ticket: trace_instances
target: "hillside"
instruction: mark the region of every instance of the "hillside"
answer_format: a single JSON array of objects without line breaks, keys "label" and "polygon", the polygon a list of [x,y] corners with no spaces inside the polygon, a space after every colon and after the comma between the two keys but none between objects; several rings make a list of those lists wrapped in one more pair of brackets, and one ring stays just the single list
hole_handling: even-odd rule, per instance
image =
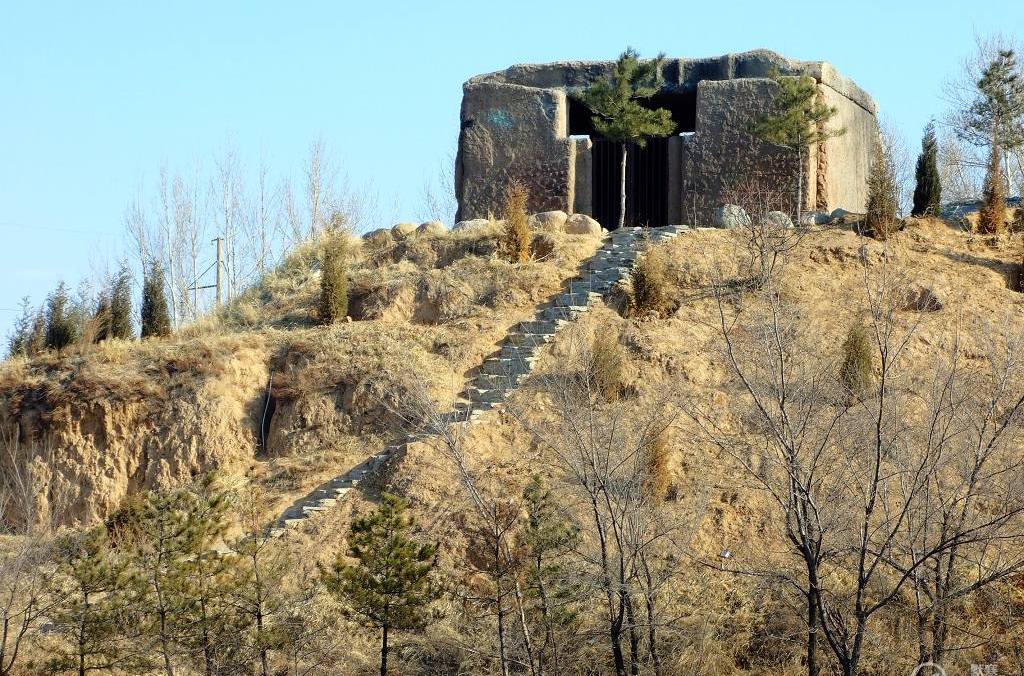
[{"label": "hillside", "polygon": [[465,232],[351,243],[351,322],[322,327],[314,322],[320,242],[309,243],[219,314],[182,330],[172,339],[142,342],[108,341],[59,358],[54,353],[34,360],[11,360],[0,365],[0,425],[11,448],[2,463],[28,459],[39,512],[60,525],[92,524],[116,510],[131,493],[169,487],[216,470],[240,485],[252,484],[266,494],[269,514],[340,468],[360,461],[403,428],[392,409],[413,375],[427,377],[439,401],[449,400],[462,389],[465,371],[475,366],[512,324],[526,317],[538,301],[556,290],[598,243],[592,236],[552,235],[556,249],[544,259],[516,267],[495,256],[500,228],[493,225]]},{"label": "hillside", "polygon": [[[296,673],[374,673],[378,638],[314,582],[345,544],[353,518],[375,509],[385,491],[408,499],[421,538],[439,544],[438,574],[445,584],[435,620],[397,642],[395,674],[500,673],[496,657],[502,649],[519,661],[516,674],[542,659],[552,673],[614,673],[608,649],[605,585],[591,518],[590,485],[605,480],[615,551],[636,575],[638,625],[645,632],[632,649],[654,664],[649,645],[660,645],[659,670],[665,674],[805,674],[800,594],[778,504],[769,495],[763,428],[730,361],[725,336],[754,357],[759,353],[757,317],[777,300],[791,324],[783,334],[800,340],[834,383],[850,328],[885,314],[906,338],[892,390],[907,398],[891,418],[908,424],[895,435],[909,449],[946,359],[956,354],[967,373],[982,373],[1021,341],[1024,297],[1016,290],[1020,236],[980,237],[935,220],[912,220],[886,243],[860,237],[846,225],[789,231],[772,294],[749,281],[757,262],[746,230],[693,229],[656,244],[639,235],[640,259],[655,252],[665,260],[665,311],[637,312],[629,284],[619,283],[559,328],[503,407],[487,412],[478,422],[447,425],[442,413],[519,322],[532,320],[537,306],[562,290],[596,251],[615,239],[553,233],[554,253],[519,266],[498,255],[499,225],[400,239],[380,235],[351,245],[352,320],[327,327],[314,325],[319,243],[311,243],[220,314],[165,341],[105,343],[76,354],[5,363],[0,371],[0,421],[19,435],[18,459],[30,456],[37,508],[68,526],[96,523],[121,508],[142,490],[168,488],[215,470],[234,491],[259,496],[267,523],[293,501],[407,433],[423,433],[328,512],[288,530],[274,545],[291,558],[279,569],[281,593],[300,604],[285,613],[296,636]],[[1008,669],[1018,668],[1024,601],[1017,572],[997,591],[956,601],[957,637],[978,639],[949,657],[948,665],[998,660]],[[904,674],[918,662],[913,595],[908,591],[872,619],[861,673]],[[553,510],[579,537],[553,547],[533,574],[537,540],[528,488],[535,477],[551,490]],[[832,562],[823,585],[844,600],[851,583],[845,568]],[[868,428],[857,404],[837,405],[850,429]],[[540,579],[559,601],[541,611]],[[883,597],[888,577],[871,582],[870,598]],[[1005,449],[1018,458],[1023,437],[1015,432]],[[836,552],[850,546],[836,516]],[[1014,536],[1003,555],[1020,557],[1022,543]],[[754,362],[750,372],[772,381],[765,364]],[[828,466],[836,477],[861,476],[842,467]],[[994,419],[1013,422],[1015,415],[1001,408]]]}]

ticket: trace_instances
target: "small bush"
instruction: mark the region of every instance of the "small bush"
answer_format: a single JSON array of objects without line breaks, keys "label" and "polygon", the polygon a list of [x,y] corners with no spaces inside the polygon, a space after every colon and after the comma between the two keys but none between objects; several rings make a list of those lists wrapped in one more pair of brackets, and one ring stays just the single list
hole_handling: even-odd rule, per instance
[{"label": "small bush", "polygon": [[1015,211],[1014,217],[1011,223],[1011,232],[1018,233],[1024,232],[1024,206],[1020,206]]},{"label": "small bush", "polygon": [[984,183],[982,203],[978,212],[977,232],[981,234],[998,235],[1004,231],[1006,226],[1006,190],[1002,170],[1001,156],[998,145],[991,149],[989,162]]},{"label": "small bush", "polygon": [[856,323],[850,328],[842,347],[843,358],[840,370],[840,379],[847,394],[855,398],[863,398],[871,384],[873,376],[872,350],[866,330],[860,323]]},{"label": "small bush", "polygon": [[657,501],[664,501],[668,495],[671,484],[671,473],[669,467],[669,442],[667,430],[663,430],[656,436],[645,444],[643,448],[643,458],[645,478],[645,488],[649,496]]},{"label": "small bush", "polygon": [[593,378],[597,388],[605,399],[610,402],[620,398],[625,390],[625,379],[626,357],[625,351],[617,337],[601,336],[596,336],[592,344],[591,355],[591,367]]},{"label": "small bush", "polygon": [[330,324],[344,318],[348,313],[348,281],[346,260],[347,254],[347,246],[346,235],[342,233],[337,233],[329,236],[324,246],[321,268],[320,293],[318,308],[318,315],[321,322],[325,324]]},{"label": "small bush", "polygon": [[514,182],[507,188],[503,213],[505,222],[501,248],[503,253],[511,263],[526,263],[530,259],[531,237],[528,225],[527,205],[529,196],[527,188],[519,182]]},{"label": "small bush", "polygon": [[664,254],[659,247],[651,247],[637,261],[634,265],[632,277],[632,306],[634,314],[642,316],[652,312],[662,317],[669,310],[670,302],[670,292],[666,260]]}]

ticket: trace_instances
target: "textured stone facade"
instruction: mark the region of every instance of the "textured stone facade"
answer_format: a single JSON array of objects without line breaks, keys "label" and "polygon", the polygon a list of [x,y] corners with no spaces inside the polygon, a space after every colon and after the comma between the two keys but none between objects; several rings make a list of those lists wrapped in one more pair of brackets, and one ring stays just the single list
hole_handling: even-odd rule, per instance
[{"label": "textured stone facade", "polygon": [[[778,86],[768,77],[774,69],[784,75],[810,74],[817,82],[821,99],[839,110],[830,127],[847,129],[845,134],[813,149],[804,160],[804,208],[865,210],[866,180],[871,147],[877,137],[876,106],[869,96],[825,62],[792,61],[765,49],[713,58],[665,60],[663,93],[683,97],[695,108],[693,126],[668,141],[664,192],[669,222],[709,224],[715,210],[756,179],[778,191],[793,193],[798,176],[795,153],[751,137],[747,130],[756,117],[769,109]],[[594,199],[593,166],[590,140],[575,136],[570,121],[573,98],[598,77],[610,72],[614,62],[564,62],[513,66],[505,70],[473,78],[464,84],[456,180],[460,220],[499,214],[506,185],[516,179],[530,187],[532,211],[559,210],[590,215]]]}]

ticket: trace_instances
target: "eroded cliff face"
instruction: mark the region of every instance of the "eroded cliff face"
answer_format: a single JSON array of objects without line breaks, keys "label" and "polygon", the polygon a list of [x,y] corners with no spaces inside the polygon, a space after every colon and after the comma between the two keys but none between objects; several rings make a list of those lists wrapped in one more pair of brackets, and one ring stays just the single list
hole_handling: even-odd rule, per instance
[{"label": "eroded cliff face", "polygon": [[148,364],[140,374],[102,382],[100,376],[115,376],[94,364],[68,369],[43,380],[27,379],[0,387],[0,423],[6,431],[8,451],[0,462],[9,480],[29,486],[7,515],[21,521],[32,509],[36,518],[66,525],[92,524],[118,508],[130,494],[141,490],[167,488],[214,471],[233,473],[243,471],[258,450],[257,412],[261,410],[267,378],[266,360],[260,350],[245,349],[237,351],[200,351],[205,368],[193,374],[176,373],[171,362]]}]

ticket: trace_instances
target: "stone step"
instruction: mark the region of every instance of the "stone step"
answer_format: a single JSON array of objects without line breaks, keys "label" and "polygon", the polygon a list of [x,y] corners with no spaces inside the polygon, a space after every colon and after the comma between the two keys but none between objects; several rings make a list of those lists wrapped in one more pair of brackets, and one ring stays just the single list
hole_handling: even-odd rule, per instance
[{"label": "stone step", "polygon": [[504,401],[507,391],[506,389],[485,389],[481,387],[472,387],[467,389],[467,394],[474,403],[479,402],[489,404],[499,403]]},{"label": "stone step", "polygon": [[580,314],[587,311],[588,306],[557,306],[557,305],[545,309],[541,314],[542,319],[550,321],[566,322],[573,319]]},{"label": "stone step", "polygon": [[554,333],[546,333],[540,334],[527,331],[517,331],[507,334],[506,339],[507,343],[518,346],[540,346],[553,340]]},{"label": "stone step", "polygon": [[530,320],[519,323],[518,328],[518,332],[541,335],[554,335],[558,328],[558,322],[550,320]]},{"label": "stone step", "polygon": [[499,376],[506,375],[514,376],[529,373],[532,369],[532,359],[494,358],[489,358],[483,362],[481,373],[488,375],[495,375]]},{"label": "stone step", "polygon": [[599,296],[599,294],[585,293],[564,293],[555,298],[555,305],[559,307],[573,307],[577,308],[588,307],[592,295]]},{"label": "stone step", "polygon": [[501,374],[497,375],[491,374],[480,374],[473,379],[472,386],[481,390],[507,390],[515,387],[525,374],[507,375]]},{"label": "stone step", "polygon": [[275,527],[269,529],[268,534],[269,538],[278,538],[282,536],[286,532],[286,528]]},{"label": "stone step", "polygon": [[537,346],[525,345],[506,344],[501,347],[499,355],[501,358],[512,359],[521,359],[528,360],[536,358],[538,351]]},{"label": "stone step", "polygon": [[293,517],[289,518],[284,518],[283,523],[285,528],[294,528],[300,525],[306,520],[305,517]]}]

